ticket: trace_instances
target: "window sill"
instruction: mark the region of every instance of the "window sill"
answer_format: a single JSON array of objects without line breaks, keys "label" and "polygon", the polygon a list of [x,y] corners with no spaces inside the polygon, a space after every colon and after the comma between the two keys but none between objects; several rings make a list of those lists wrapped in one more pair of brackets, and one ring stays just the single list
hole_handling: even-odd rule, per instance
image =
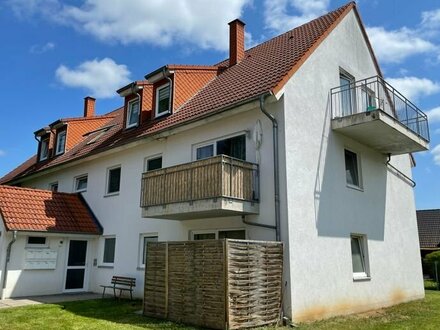
[{"label": "window sill", "polygon": [[362,192],[365,190],[361,187],[349,184],[346,184],[346,187],[350,189],[356,190]]},{"label": "window sill", "polygon": [[136,124],[132,124],[125,127],[125,130],[132,129],[133,129],[139,126],[139,123],[134,123]]},{"label": "window sill", "polygon": [[109,193],[104,195],[103,197],[105,198],[109,197],[118,196],[119,194],[119,192],[114,192],[116,193]]},{"label": "window sill", "polygon": [[172,114],[171,113],[171,111],[169,110],[167,111],[166,111],[162,113],[158,114],[159,113],[155,113],[155,119],[163,117],[166,115]]},{"label": "window sill", "polygon": [[73,191],[76,193],[82,193],[87,192],[87,189],[85,189],[81,190]]},{"label": "window sill", "polygon": [[370,281],[371,279],[371,277],[369,276],[361,276],[357,277],[353,277],[353,282],[357,282]]},{"label": "window sill", "polygon": [[108,269],[112,269],[115,267],[112,265],[98,265],[97,268]]}]

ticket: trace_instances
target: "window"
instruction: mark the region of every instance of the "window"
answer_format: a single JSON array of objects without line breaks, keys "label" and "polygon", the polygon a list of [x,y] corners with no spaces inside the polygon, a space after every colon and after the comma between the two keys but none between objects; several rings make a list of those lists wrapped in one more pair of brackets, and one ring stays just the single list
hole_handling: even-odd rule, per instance
[{"label": "window", "polygon": [[88,179],[88,175],[83,175],[79,177],[76,177],[75,180],[75,192],[85,192],[87,189]]},{"label": "window", "polygon": [[216,141],[196,148],[196,159],[198,160],[211,157],[215,155],[223,154],[232,157],[244,160],[246,159],[246,134],[236,136]]},{"label": "window", "polygon": [[121,169],[121,168],[122,167],[116,167],[108,169],[107,180],[107,188],[106,193],[109,195],[118,193],[120,190]]},{"label": "window", "polygon": [[42,139],[40,143],[40,158],[39,156],[40,161],[45,160],[48,158],[49,146],[49,138],[44,138],[46,139]]},{"label": "window", "polygon": [[139,100],[135,100],[128,103],[127,117],[126,124],[126,128],[134,127],[134,126],[138,125],[139,117]]},{"label": "window", "polygon": [[160,157],[149,158],[151,159],[146,159],[146,166],[145,170],[148,171],[150,171],[163,168],[162,167],[162,156],[158,156]]},{"label": "window", "polygon": [[170,84],[167,84],[157,88],[156,93],[156,117],[157,117],[161,116],[170,112]]},{"label": "window", "polygon": [[353,278],[356,279],[369,277],[368,262],[367,256],[366,252],[367,252],[366,236],[362,235],[357,235],[351,234],[351,248],[352,258]]},{"label": "window", "polygon": [[47,246],[46,243],[46,237],[38,236],[29,236],[27,239],[27,245],[30,246],[38,246],[42,247],[43,246]]},{"label": "window", "polygon": [[192,234],[192,239],[195,240],[219,239],[229,238],[232,239],[246,239],[246,233],[244,229],[224,229],[220,230],[211,230],[193,231]]},{"label": "window", "polygon": [[56,155],[60,155],[60,154],[64,153],[65,149],[66,135],[66,131],[62,131],[57,134],[56,145]]},{"label": "window", "polygon": [[52,192],[57,192],[58,190],[58,182],[52,182],[54,183],[50,183],[49,186],[49,190],[54,191]]},{"label": "window", "polygon": [[113,264],[115,259],[115,250],[116,238],[114,237],[107,237],[105,238],[104,239],[104,243],[103,258],[102,260],[103,264]]},{"label": "window", "polygon": [[345,71],[341,69],[340,76],[340,85],[342,86],[341,91],[340,99],[341,105],[341,116],[345,116],[353,114],[355,108],[354,105],[355,96],[354,94],[355,90],[353,84],[355,81],[354,77],[349,74]]},{"label": "window", "polygon": [[358,155],[355,153],[346,149],[344,150],[345,156],[345,161],[346,179],[347,186],[361,188],[360,175],[360,169],[358,159]]},{"label": "window", "polygon": [[157,234],[142,234],[140,238],[140,250],[139,257],[140,255],[139,261],[139,265],[140,267],[144,267],[146,263],[148,250],[147,246],[148,242],[158,242],[158,238]]}]

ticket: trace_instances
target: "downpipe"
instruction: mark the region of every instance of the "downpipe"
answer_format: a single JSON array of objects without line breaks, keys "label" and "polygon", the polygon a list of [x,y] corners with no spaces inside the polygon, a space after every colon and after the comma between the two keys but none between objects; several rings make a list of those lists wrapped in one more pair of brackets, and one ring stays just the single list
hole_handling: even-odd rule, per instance
[{"label": "downpipe", "polygon": [[391,168],[399,174],[397,175],[399,175],[409,182],[412,188],[413,188],[416,186],[416,182],[409,177],[394,166],[390,163],[391,161],[391,154],[389,154],[388,153],[387,158],[388,156],[387,161],[386,163],[387,167]]},{"label": "downpipe", "polygon": [[10,260],[11,252],[12,245],[14,244],[17,238],[17,231],[13,231],[13,237],[11,241],[9,243],[7,247],[6,254],[6,258],[5,262],[3,275],[2,292],[1,298],[3,299],[3,292],[6,287],[8,270],[8,264]]}]

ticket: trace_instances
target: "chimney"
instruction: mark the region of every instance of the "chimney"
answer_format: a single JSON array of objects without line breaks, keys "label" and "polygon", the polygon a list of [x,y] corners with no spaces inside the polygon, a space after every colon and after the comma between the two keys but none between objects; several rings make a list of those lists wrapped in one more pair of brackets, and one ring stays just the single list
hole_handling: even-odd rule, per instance
[{"label": "chimney", "polygon": [[84,117],[87,118],[95,116],[95,103],[96,99],[92,97],[88,96],[84,98]]},{"label": "chimney", "polygon": [[244,29],[245,23],[238,19],[235,19],[229,23],[230,30],[229,53],[229,66],[232,66],[240,62],[244,57]]}]

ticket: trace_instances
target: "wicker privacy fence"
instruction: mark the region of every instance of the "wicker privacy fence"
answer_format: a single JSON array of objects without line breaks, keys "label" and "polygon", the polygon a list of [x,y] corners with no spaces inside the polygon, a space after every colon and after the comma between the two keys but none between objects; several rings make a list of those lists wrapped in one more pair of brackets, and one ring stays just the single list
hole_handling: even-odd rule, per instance
[{"label": "wicker privacy fence", "polygon": [[216,329],[237,329],[254,327],[277,323],[280,319],[283,263],[283,246],[281,242],[234,240],[226,239],[224,240],[211,240],[172,242],[149,242],[145,276],[144,307],[144,314],[153,317],[167,319],[178,322]]}]

